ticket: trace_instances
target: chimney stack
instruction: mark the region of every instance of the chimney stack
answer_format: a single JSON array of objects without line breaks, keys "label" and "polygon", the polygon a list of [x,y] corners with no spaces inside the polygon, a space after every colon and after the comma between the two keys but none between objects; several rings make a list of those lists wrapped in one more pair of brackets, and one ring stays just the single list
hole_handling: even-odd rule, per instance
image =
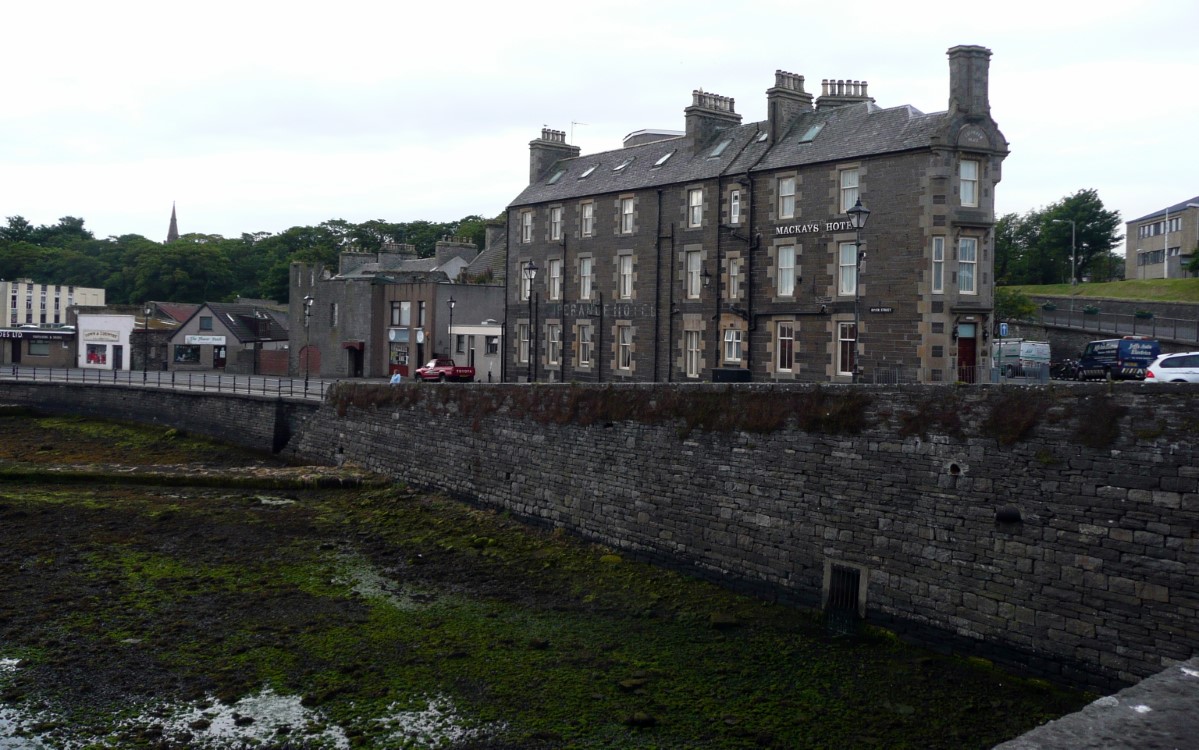
[{"label": "chimney stack", "polygon": [[704,92],[696,89],[693,93],[693,104],[685,109],[685,127],[686,137],[691,141],[693,148],[698,149],[709,142],[712,137],[719,132],[739,125],[742,117],[734,111],[734,99]]},{"label": "chimney stack", "polygon": [[798,113],[813,111],[813,95],[804,91],[804,76],[798,75],[780,70],[776,70],[775,86],[767,90],[769,136],[771,143],[777,142],[783,135]]},{"label": "chimney stack", "polygon": [[963,45],[950,48],[947,53],[950,63],[950,86],[949,111],[966,115],[989,116],[990,112],[988,87],[990,50],[980,46]]},{"label": "chimney stack", "polygon": [[824,79],[822,83],[822,94],[815,104],[818,110],[844,106],[861,102],[874,102],[873,98],[867,95],[867,81]]},{"label": "chimney stack", "polygon": [[558,131],[543,127],[540,138],[530,142],[530,184],[544,177],[546,172],[553,164],[562,159],[578,157],[581,152],[580,147],[566,144],[565,131]]}]

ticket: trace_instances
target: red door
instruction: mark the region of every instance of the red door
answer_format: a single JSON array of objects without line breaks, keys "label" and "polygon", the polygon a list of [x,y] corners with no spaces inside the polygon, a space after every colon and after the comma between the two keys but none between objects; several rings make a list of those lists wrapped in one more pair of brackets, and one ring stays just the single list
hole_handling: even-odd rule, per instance
[{"label": "red door", "polygon": [[958,381],[968,383],[976,383],[976,362],[977,350],[975,337],[958,339]]}]

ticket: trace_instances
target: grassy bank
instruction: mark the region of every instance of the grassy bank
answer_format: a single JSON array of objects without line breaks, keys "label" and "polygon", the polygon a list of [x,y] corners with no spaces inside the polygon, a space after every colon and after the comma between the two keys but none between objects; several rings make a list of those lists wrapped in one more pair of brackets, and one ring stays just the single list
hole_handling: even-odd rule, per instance
[{"label": "grassy bank", "polygon": [[[940,656],[906,646],[878,630],[859,637],[829,637],[814,614],[731,594],[713,585],[627,560],[612,551],[402,486],[264,491],[260,486],[190,487],[125,484],[116,470],[89,484],[55,484],[53,463],[45,462],[46,482],[12,479],[0,484],[0,735],[42,738],[48,747],[693,748],[986,748],[1084,704],[1089,697],[1001,672],[979,662]],[[72,424],[47,420],[47,450],[28,453],[36,464]],[[217,470],[234,455],[196,447],[203,469]],[[111,443],[126,440],[106,430],[93,448],[101,464]],[[87,460],[86,436],[72,449],[75,461]],[[122,427],[154,445],[162,436]],[[259,479],[273,468],[255,461]]]},{"label": "grassy bank", "polygon": [[1099,283],[1083,283],[1073,286],[1067,284],[1045,285],[1023,285],[1008,287],[1030,296],[1046,295],[1067,297],[1072,296],[1106,298],[1122,300],[1139,300],[1163,302],[1192,302],[1199,303],[1199,278],[1131,280]]}]

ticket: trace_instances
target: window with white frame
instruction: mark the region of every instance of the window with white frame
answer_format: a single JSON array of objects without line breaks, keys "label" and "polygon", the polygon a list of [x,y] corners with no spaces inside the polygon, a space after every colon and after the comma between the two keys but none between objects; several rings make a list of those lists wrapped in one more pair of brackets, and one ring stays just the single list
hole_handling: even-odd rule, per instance
[{"label": "window with white frame", "polygon": [[578,352],[577,363],[579,367],[590,367],[592,359],[593,350],[592,339],[592,328],[591,324],[580,324],[578,327]]},{"label": "window with white frame", "polygon": [[551,207],[550,212],[550,228],[551,240],[556,241],[560,241],[562,237],[562,207]]},{"label": "window with white frame", "polygon": [[841,213],[845,213],[856,204],[859,198],[859,194],[858,169],[842,169],[839,176],[840,186]]},{"label": "window with white frame", "polygon": [[618,257],[618,296],[622,299],[631,299],[633,294],[633,256],[630,254],[623,254]]},{"label": "window with white frame", "polygon": [[551,323],[547,325],[547,363],[550,365],[560,365],[561,359],[562,325],[555,323]]},{"label": "window with white frame", "polygon": [[703,198],[703,192],[702,188],[696,188],[688,190],[688,227],[693,228],[701,227],[702,222]]},{"label": "window with white frame", "polygon": [[684,332],[685,366],[686,377],[699,378],[700,368],[700,332],[696,330],[688,330]]},{"label": "window with white frame", "polygon": [[499,353],[499,336],[485,336],[485,353],[489,355],[495,355]]},{"label": "window with white frame", "polygon": [[959,292],[963,294],[977,294],[977,239],[964,237],[959,239],[958,257],[958,282]]},{"label": "window with white frame", "polygon": [[579,257],[579,300],[590,300],[592,297],[593,281],[593,273],[594,261],[590,256]]},{"label": "window with white frame", "polygon": [[943,293],[944,289],[944,259],[945,237],[932,237],[932,247],[931,292],[935,294]]},{"label": "window with white frame", "polygon": [[778,219],[785,219],[794,218],[795,214],[795,191],[796,181],[794,177],[787,177],[778,179]]},{"label": "window with white frame", "polygon": [[838,375],[853,375],[856,359],[856,349],[857,337],[855,324],[851,322],[840,322],[838,326]]},{"label": "window with white frame", "polygon": [[594,203],[590,202],[586,202],[581,205],[581,234],[585,237],[591,237],[594,233]]},{"label": "window with white frame", "polygon": [[857,286],[857,245],[853,242],[842,242],[839,246],[838,291],[839,296],[850,296],[855,294]]},{"label": "window with white frame", "polygon": [[777,284],[779,297],[794,297],[796,280],[796,249],[794,245],[785,245],[778,248],[778,275]]},{"label": "window with white frame", "polygon": [[979,161],[965,159],[960,162],[959,172],[960,180],[960,191],[961,205],[968,207],[977,207],[979,203],[978,183]]},{"label": "window with white frame", "polygon": [[700,297],[701,293],[701,255],[699,251],[687,251],[685,254],[685,294],[688,299],[696,299]]},{"label": "window with white frame", "polygon": [[777,351],[776,364],[776,370],[789,373],[794,367],[794,323],[789,321],[780,321],[776,327],[777,334],[776,347]]},{"label": "window with white frame", "polygon": [[724,361],[727,363],[740,363],[742,359],[742,331],[739,329],[726,329],[724,333]]},{"label": "window with white frame", "polygon": [[532,280],[525,270],[529,262],[525,261],[519,264],[520,272],[520,300],[525,301],[529,300],[532,295],[533,278]]},{"label": "window with white frame", "polygon": [[741,195],[739,190],[733,190],[730,195],[730,217],[729,221],[731,225],[739,225],[741,213]]},{"label": "window with white frame", "polygon": [[631,356],[632,348],[632,327],[628,325],[618,326],[617,337],[618,348],[617,355],[617,368],[623,370],[631,370],[632,360]]},{"label": "window with white frame", "polygon": [[548,274],[549,294],[550,300],[560,300],[562,296],[562,260],[557,258],[548,260]]},{"label": "window with white frame", "polygon": [[738,300],[741,294],[741,282],[742,262],[742,258],[729,258],[728,263],[728,296],[730,300]]},{"label": "window with white frame", "polygon": [[634,199],[630,197],[628,198],[622,198],[620,202],[621,215],[620,222],[620,230],[622,234],[631,234],[634,230]]},{"label": "window with white frame", "polygon": [[531,210],[526,210],[521,212],[520,216],[521,228],[521,243],[532,243],[533,233],[533,214]]},{"label": "window with white frame", "polygon": [[518,351],[517,358],[517,362],[526,363],[529,361],[530,343],[530,324],[526,323],[518,323],[517,328]]}]

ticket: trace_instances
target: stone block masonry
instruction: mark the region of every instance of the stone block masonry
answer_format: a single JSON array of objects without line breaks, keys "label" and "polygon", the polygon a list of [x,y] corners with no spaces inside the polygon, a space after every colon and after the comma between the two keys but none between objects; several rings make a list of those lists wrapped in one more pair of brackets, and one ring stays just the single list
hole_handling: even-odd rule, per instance
[{"label": "stone block masonry", "polygon": [[[1104,690],[1134,681],[1195,654],[1199,641],[1199,593],[1191,579],[1199,564],[1199,471],[1195,453],[1197,389],[1125,384],[1037,388],[912,386],[887,389],[770,385],[471,386],[400,391],[393,401],[368,386],[340,392],[304,428],[288,449],[309,459],[347,461],[564,529],[617,549],[680,566],[784,600],[819,605],[829,563],[864,572],[866,619],[941,645],[953,645],[1066,682]],[[799,429],[794,414],[777,430],[685,428],[688,420],[719,422],[712,399],[729,398],[729,408],[748,412],[773,404],[784,413],[798,396],[816,394],[830,411],[855,392],[866,397],[860,424],[826,422],[812,430]],[[610,413],[586,412],[579,399],[605,393]]]},{"label": "stone block masonry", "polygon": [[1068,683],[1108,691],[1195,656],[1199,643],[1199,467],[1196,455],[1199,387],[1151,385],[954,386],[660,385],[341,385],[320,408],[278,399],[162,392],[107,386],[6,385],[1,401],[175,426],[306,460],[354,463],[395,478],[552,525],[622,551],[699,573],[768,597],[819,606],[832,564],[860,571],[866,620]]}]

